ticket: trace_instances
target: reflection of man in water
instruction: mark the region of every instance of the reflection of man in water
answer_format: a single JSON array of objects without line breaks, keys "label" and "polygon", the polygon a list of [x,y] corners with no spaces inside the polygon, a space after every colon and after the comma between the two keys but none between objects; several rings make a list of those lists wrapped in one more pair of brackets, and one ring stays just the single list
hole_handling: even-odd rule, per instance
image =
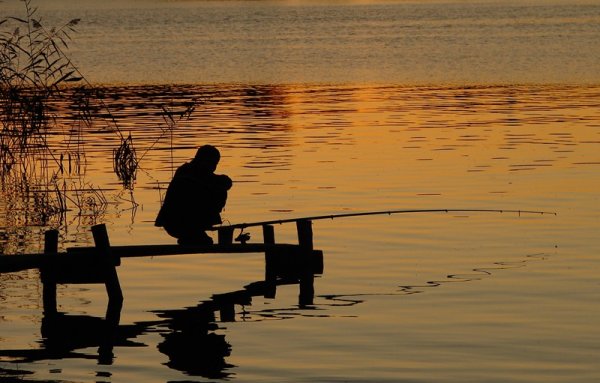
[{"label": "reflection of man in water", "polygon": [[180,166],[177,170],[167,190],[165,199],[156,219],[155,226],[164,227],[168,234],[178,239],[178,244],[212,244],[212,239],[205,233],[206,229],[222,222],[220,214],[225,205],[227,197],[227,191],[232,187],[232,181],[228,176],[213,174],[221,157],[218,149],[210,145],[204,145],[199,148],[193,160]]}]

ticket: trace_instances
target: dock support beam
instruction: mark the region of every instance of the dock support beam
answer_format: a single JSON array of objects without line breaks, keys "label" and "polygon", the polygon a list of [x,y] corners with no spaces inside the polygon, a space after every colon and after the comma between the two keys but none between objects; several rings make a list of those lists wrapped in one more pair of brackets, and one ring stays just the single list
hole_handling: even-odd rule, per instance
[{"label": "dock support beam", "polygon": [[[272,250],[265,250],[265,277],[266,287],[264,295],[264,298],[270,299],[274,299],[276,295],[276,280],[277,278],[276,261],[275,257],[278,255]],[[265,245],[275,245],[275,240],[274,227],[271,225],[263,225],[263,239]]]},{"label": "dock support beam", "polygon": [[[43,305],[44,315],[49,316],[55,315],[57,312],[57,305],[56,294],[57,290],[56,285],[55,266],[53,262],[48,262],[48,264],[40,270],[41,276],[41,280],[43,284]],[[56,257],[58,252],[58,242],[59,232],[56,230],[49,230],[45,232],[44,252],[44,256],[52,257]]]},{"label": "dock support beam", "polygon": [[108,298],[108,303],[106,315],[106,319],[108,323],[119,323],[120,319],[120,314],[123,302],[123,295],[116,269],[120,264],[120,257],[112,257],[110,250],[110,244],[107,230],[105,224],[100,224],[92,227],[92,232],[94,240],[95,246],[98,252],[97,256],[101,258],[103,266],[104,282]]},{"label": "dock support beam", "polygon": [[314,300],[314,273],[311,266],[312,265],[313,243],[312,221],[308,220],[300,220],[296,222],[300,251],[300,281],[299,306],[312,305]]}]

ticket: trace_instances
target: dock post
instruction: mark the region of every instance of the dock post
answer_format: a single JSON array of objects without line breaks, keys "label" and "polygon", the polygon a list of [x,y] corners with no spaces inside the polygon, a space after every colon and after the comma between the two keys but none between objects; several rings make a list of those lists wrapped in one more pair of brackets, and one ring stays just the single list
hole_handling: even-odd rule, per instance
[{"label": "dock post", "polygon": [[[48,260],[46,265],[40,269],[41,276],[41,280],[43,284],[43,308],[45,316],[50,316],[57,313],[57,299],[56,294],[57,290],[56,286],[55,267],[55,263]],[[58,252],[58,242],[59,232],[56,230],[49,230],[45,232],[44,255],[48,257],[56,257]]]},{"label": "dock post", "polygon": [[223,322],[235,322],[235,304],[232,302],[223,302],[219,308],[220,321]]},{"label": "dock post", "polygon": [[302,249],[308,251],[313,251],[313,240],[312,221],[308,220],[299,220],[296,222],[298,237],[299,244]]},{"label": "dock post", "polygon": [[296,222],[297,228],[298,238],[300,249],[300,255],[302,259],[300,261],[300,281],[299,306],[312,305],[314,300],[314,274],[311,265],[311,258],[313,251],[313,240],[312,221],[308,220],[300,220]]},{"label": "dock post", "polygon": [[[264,298],[274,299],[276,295],[276,284],[277,272],[275,263],[276,259],[275,260],[276,254],[271,250],[267,249],[265,252],[265,276],[266,288],[264,294]],[[263,225],[263,239],[265,245],[274,245],[275,243],[274,227],[271,225]]]},{"label": "dock post", "polygon": [[105,224],[100,224],[92,227],[92,232],[96,249],[98,250],[98,256],[103,258],[105,268],[104,272],[105,276],[105,285],[107,293],[109,299],[107,308],[106,319],[108,323],[119,323],[121,310],[123,301],[123,296],[115,266],[120,265],[120,257],[113,257],[110,253],[110,242]]}]

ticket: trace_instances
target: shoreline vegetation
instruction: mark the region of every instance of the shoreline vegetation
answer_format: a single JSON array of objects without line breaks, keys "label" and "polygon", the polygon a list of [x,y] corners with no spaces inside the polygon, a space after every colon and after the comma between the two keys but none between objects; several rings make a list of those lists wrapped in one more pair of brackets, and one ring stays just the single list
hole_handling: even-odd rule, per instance
[{"label": "shoreline vegetation", "polygon": [[[24,15],[0,17],[0,184],[7,210],[17,212],[7,217],[6,225],[18,229],[35,227],[66,230],[66,212],[77,211],[76,217],[87,225],[93,225],[104,216],[109,199],[104,190],[89,179],[86,170],[85,132],[92,127],[116,134],[120,144],[112,150],[114,173],[122,185],[120,192],[126,191],[134,212],[137,205],[133,193],[137,172],[145,152],[138,156],[132,136],[121,130],[113,114],[103,100],[106,96],[103,87],[92,85],[70,59],[68,54],[69,44],[81,19],[73,19],[59,26],[46,27],[31,0],[22,0]],[[173,130],[195,110],[196,102],[192,101],[182,106],[162,106],[164,125],[160,139],[172,135]],[[9,251],[0,242],[0,254]],[[17,237],[24,238],[26,233],[17,233]],[[42,236],[41,230],[35,237]]]}]

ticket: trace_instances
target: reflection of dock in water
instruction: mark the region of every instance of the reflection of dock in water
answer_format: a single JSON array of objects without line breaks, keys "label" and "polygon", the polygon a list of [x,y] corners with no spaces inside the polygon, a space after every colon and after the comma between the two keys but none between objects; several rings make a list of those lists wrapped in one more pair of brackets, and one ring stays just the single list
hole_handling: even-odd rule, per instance
[{"label": "reflection of dock in water", "polygon": [[[164,339],[157,346],[158,350],[169,358],[166,366],[193,376],[201,376],[211,379],[224,379],[230,375],[226,370],[234,366],[227,363],[226,359],[231,353],[231,345],[226,341],[225,335],[214,333],[219,327],[218,322],[228,322],[235,321],[235,305],[250,306],[254,297],[273,297],[277,286],[301,284],[298,275],[279,276],[274,282],[258,281],[249,284],[238,290],[215,295],[193,307],[169,310],[156,310],[157,320],[124,325],[119,324],[120,311],[109,313],[106,318],[101,318],[83,315],[70,315],[62,313],[45,314],[42,320],[41,331],[40,348],[30,349],[0,350],[0,357],[15,363],[32,363],[45,360],[74,359],[96,360],[100,365],[111,365],[118,356],[114,354],[114,349],[121,347],[147,347],[147,345],[135,339],[145,334],[157,331]],[[86,349],[96,349],[97,353],[81,351]],[[305,307],[299,301],[300,308]]]},{"label": "reflection of dock in water", "polygon": [[[300,278],[292,276],[285,278],[280,278],[273,284],[261,280],[247,285],[242,289],[226,293],[213,295],[211,299],[200,303],[196,306],[184,309],[172,310],[154,311],[163,320],[155,326],[166,327],[167,331],[160,331],[164,339],[157,347],[161,353],[165,354],[169,359],[167,366],[191,375],[202,376],[213,379],[222,379],[228,377],[227,369],[233,367],[224,360],[231,354],[231,345],[226,341],[225,336],[214,332],[218,327],[216,316],[218,312],[220,322],[231,322],[236,320],[235,305],[250,306],[254,297],[272,297],[274,287],[283,285],[300,284]],[[301,297],[299,304],[303,307]]]}]

